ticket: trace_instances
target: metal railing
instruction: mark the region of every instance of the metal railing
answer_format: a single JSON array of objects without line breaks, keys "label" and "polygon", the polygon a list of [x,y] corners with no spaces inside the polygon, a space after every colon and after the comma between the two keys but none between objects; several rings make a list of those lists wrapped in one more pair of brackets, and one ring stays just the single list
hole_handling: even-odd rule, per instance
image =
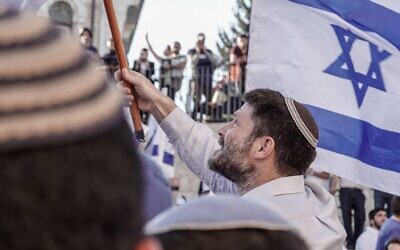
[{"label": "metal railing", "polygon": [[158,72],[158,87],[163,90],[164,94],[175,100],[175,95],[178,90],[181,97],[186,111],[193,119],[198,121],[219,122],[224,122],[232,120],[234,112],[242,106],[242,96],[244,92],[244,76],[239,72],[230,70],[229,74],[225,76],[214,77],[214,70],[210,67],[197,67],[196,69],[186,70],[181,78],[175,78],[166,72]]}]

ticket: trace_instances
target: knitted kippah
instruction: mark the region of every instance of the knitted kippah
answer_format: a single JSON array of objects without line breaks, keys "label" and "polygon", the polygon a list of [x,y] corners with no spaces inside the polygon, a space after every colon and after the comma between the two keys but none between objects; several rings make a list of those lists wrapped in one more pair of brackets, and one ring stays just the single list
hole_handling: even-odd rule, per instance
[{"label": "knitted kippah", "polygon": [[46,19],[37,17],[29,13],[20,13],[0,6],[0,150],[21,145],[46,141],[55,141],[63,138],[80,137],[99,132],[111,127],[121,119],[122,113],[120,95],[107,82],[104,73],[97,70],[79,44],[68,33],[53,26]]},{"label": "knitted kippah", "polygon": [[296,126],[304,137],[313,148],[317,147],[319,137],[319,133],[317,124],[312,115],[309,111],[304,105],[299,103],[291,98],[285,96],[285,103],[288,110],[293,121],[295,122]]}]

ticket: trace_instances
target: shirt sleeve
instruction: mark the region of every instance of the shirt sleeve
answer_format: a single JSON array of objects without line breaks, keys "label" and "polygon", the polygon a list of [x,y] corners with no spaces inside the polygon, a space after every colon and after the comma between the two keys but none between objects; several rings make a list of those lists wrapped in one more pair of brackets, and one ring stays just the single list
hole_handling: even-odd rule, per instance
[{"label": "shirt sleeve", "polygon": [[220,148],[218,141],[214,136],[213,131],[207,126],[203,124],[195,122],[180,109],[177,108],[167,116],[160,124],[161,127],[168,137],[170,141],[175,147],[180,158],[184,161],[194,174],[202,180],[205,184],[209,186],[214,193],[237,193],[237,188],[235,184],[224,177],[210,170],[208,166],[208,161],[216,150]]}]

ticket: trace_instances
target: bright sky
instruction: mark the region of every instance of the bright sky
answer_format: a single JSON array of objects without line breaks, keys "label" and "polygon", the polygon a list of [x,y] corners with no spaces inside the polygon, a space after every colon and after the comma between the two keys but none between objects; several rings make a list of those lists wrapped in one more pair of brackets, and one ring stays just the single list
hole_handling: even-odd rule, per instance
[{"label": "bright sky", "polygon": [[[156,52],[161,55],[166,45],[171,44],[176,40],[180,41],[182,45],[182,53],[186,54],[189,49],[195,46],[196,37],[199,32],[205,33],[206,37],[206,46],[218,54],[216,47],[216,42],[218,39],[218,28],[229,29],[230,24],[234,21],[232,9],[235,7],[235,0],[145,0],[139,22],[132,43],[128,56],[130,63],[138,57],[141,48],[146,47],[145,35],[148,31],[150,41]],[[154,61],[152,57],[149,58]]]}]

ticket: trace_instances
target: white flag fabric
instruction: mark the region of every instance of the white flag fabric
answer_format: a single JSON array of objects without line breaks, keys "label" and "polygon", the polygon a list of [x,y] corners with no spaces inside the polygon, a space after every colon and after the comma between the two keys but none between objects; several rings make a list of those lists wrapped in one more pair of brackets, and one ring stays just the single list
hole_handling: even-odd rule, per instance
[{"label": "white flag fabric", "polygon": [[250,35],[249,61],[247,75],[247,90],[258,88],[271,88],[306,104],[316,119],[320,130],[320,139],[318,145],[318,155],[315,163],[318,168],[367,186],[394,194],[400,195],[400,28],[400,1],[377,0],[253,0]]},{"label": "white flag fabric", "polygon": [[174,167],[173,169],[174,164],[175,150],[173,146],[169,141],[166,135],[160,127],[154,117],[150,116],[148,123],[148,142],[145,148],[145,152],[151,156],[153,160],[157,162],[161,169],[163,173],[165,178],[168,180],[174,176]]},{"label": "white flag fabric", "polygon": [[[173,168],[175,161],[175,149],[173,145],[169,141],[166,135],[160,127],[154,117],[151,114],[147,126],[143,124],[143,129],[146,136],[147,145],[144,148],[145,153],[150,156],[152,160],[154,160],[160,168],[166,180],[168,180],[174,176],[174,168]],[[134,135],[134,127],[129,108],[124,106],[124,115],[127,122],[132,132],[132,135]],[[133,136],[132,138],[137,146],[141,143]]]}]

